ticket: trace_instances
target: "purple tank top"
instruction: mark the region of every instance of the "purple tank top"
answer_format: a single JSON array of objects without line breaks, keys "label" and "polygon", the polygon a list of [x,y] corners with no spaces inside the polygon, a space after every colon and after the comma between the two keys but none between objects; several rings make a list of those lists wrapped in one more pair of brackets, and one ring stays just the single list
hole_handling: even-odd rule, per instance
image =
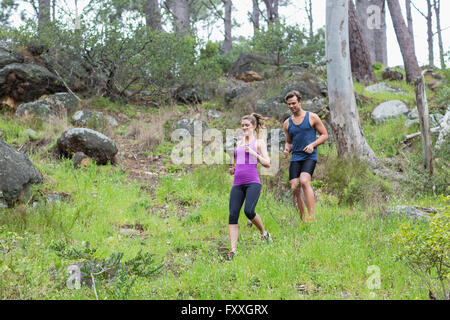
[{"label": "purple tank top", "polygon": [[[261,183],[257,169],[257,161],[256,157],[252,156],[248,153],[245,152],[245,146],[238,146],[235,151],[235,163],[236,161],[235,169],[233,186],[235,186],[252,183]],[[256,152],[257,152],[255,145],[257,139],[254,139],[249,145],[250,148]]]}]

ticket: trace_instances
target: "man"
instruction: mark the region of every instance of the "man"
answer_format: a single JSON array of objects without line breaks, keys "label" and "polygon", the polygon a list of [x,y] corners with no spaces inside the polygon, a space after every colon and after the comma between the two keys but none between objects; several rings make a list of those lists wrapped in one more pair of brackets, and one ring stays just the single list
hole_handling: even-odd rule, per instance
[{"label": "man", "polygon": [[[300,189],[302,187],[309,215],[305,222],[310,222],[314,220],[314,193],[311,185],[311,181],[317,161],[317,146],[324,143],[328,138],[327,131],[319,117],[315,114],[302,109],[302,95],[297,91],[291,91],[285,97],[285,101],[293,115],[283,123],[283,127],[286,137],[286,144],[284,152],[286,158],[291,151],[292,154],[289,171],[289,178],[293,195],[294,206],[297,205],[301,215],[301,219],[305,221],[305,211]],[[316,137],[319,132],[319,138]]]}]

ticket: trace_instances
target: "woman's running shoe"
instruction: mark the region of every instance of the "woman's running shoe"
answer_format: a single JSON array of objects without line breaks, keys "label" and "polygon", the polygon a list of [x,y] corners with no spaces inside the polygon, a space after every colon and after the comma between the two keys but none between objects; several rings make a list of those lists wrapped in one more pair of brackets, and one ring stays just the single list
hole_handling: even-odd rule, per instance
[{"label": "woman's running shoe", "polygon": [[261,239],[262,241],[266,241],[268,245],[270,243],[271,239],[271,238],[270,234],[266,231],[262,236],[261,234]]},{"label": "woman's running shoe", "polygon": [[231,261],[233,258],[235,254],[234,252],[229,252],[226,257],[227,262],[228,261]]}]

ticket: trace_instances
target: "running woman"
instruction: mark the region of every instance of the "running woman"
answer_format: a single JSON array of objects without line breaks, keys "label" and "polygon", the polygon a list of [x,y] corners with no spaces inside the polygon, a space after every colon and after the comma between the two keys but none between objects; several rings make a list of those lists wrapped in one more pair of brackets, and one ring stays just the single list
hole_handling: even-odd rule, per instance
[{"label": "running woman", "polygon": [[270,242],[270,235],[264,228],[261,218],[255,211],[256,206],[260,195],[261,187],[261,183],[257,169],[257,163],[260,162],[265,168],[270,168],[270,158],[267,151],[267,146],[263,139],[258,139],[259,132],[264,126],[263,121],[267,119],[256,113],[250,115],[244,116],[241,121],[241,126],[243,134],[241,139],[238,143],[234,155],[234,165],[230,165],[229,173],[234,176],[233,186],[230,193],[229,208],[229,233],[231,250],[227,255],[227,260],[231,260],[236,252],[236,246],[238,239],[238,220],[241,209],[245,199],[244,212],[248,219],[257,227],[261,234],[261,240]]},{"label": "running woman", "polygon": [[[289,171],[289,178],[293,195],[294,206],[297,206],[300,212],[301,219],[305,220],[305,211],[300,189],[301,186],[304,194],[309,217],[306,219],[306,223],[314,220],[314,193],[311,185],[311,181],[316,164],[318,159],[317,154],[317,146],[324,143],[328,138],[328,133],[321,120],[315,113],[309,112],[302,109],[302,95],[297,91],[291,91],[285,97],[285,101],[293,115],[283,123],[283,127],[286,137],[286,143],[284,152],[285,158],[292,152]],[[317,132],[320,134],[317,139]]]}]

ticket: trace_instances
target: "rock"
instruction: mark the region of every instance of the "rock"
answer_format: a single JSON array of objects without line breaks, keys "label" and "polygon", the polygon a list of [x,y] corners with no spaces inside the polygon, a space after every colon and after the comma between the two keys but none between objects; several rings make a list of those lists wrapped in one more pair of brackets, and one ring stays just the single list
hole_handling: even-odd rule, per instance
[{"label": "rock", "polygon": [[302,103],[302,107],[305,111],[309,111],[315,113],[321,118],[326,118],[330,111],[329,112],[329,107],[324,98],[316,99],[318,98],[310,100],[305,101]]},{"label": "rock", "polygon": [[82,152],[89,157],[95,160],[100,165],[106,165],[108,162],[115,163],[115,155],[117,154],[118,150],[115,143],[109,138],[101,133],[87,128],[74,128],[66,131],[58,138],[57,142],[59,155],[71,158],[74,153]]},{"label": "rock", "polygon": [[9,64],[16,63],[22,63],[24,60],[23,56],[17,53],[13,48],[12,44],[8,43],[5,41],[0,41],[0,68],[2,68],[7,65]]},{"label": "rock", "polygon": [[238,97],[245,96],[249,94],[254,91],[254,88],[247,86],[238,86],[240,87],[236,87],[229,91],[225,93],[225,104],[228,105],[232,102],[232,100]]},{"label": "rock", "polygon": [[450,105],[449,105],[445,114],[440,123],[440,131],[436,144],[436,148],[439,149],[444,141],[449,138],[448,137],[450,132]]},{"label": "rock", "polygon": [[105,115],[101,112],[88,110],[79,110],[72,116],[72,120],[74,124],[80,126],[84,126],[95,123],[103,123],[111,127],[116,127],[119,125],[118,124],[117,120],[113,117],[109,115]]},{"label": "rock", "polygon": [[386,68],[383,72],[382,74],[382,78],[383,80],[387,80],[396,81],[403,80],[403,74],[400,72],[390,68]]},{"label": "rock", "polygon": [[280,97],[270,98],[272,99],[263,100],[259,100],[256,105],[255,112],[267,117],[273,117],[282,122],[289,117],[291,113],[287,106],[286,102],[280,102]]},{"label": "rock", "polygon": [[60,91],[64,91],[65,89],[64,85],[59,81],[56,75],[52,73],[45,67],[29,63],[11,63],[0,69],[0,99],[4,97],[11,97],[16,103],[32,101],[45,94],[51,94]]},{"label": "rock", "polygon": [[58,117],[63,118],[69,114],[73,113],[78,106],[78,100],[72,94],[62,92],[51,95],[45,98],[30,102],[21,104],[18,108],[16,112],[16,116],[32,115],[37,116],[43,119],[54,117]]},{"label": "rock", "polygon": [[406,94],[405,92],[397,88],[394,88],[390,86],[386,83],[385,82],[382,82],[366,87],[365,90],[371,93],[380,93],[387,92],[397,94]]},{"label": "rock", "polygon": [[[407,121],[405,122],[405,126],[408,127],[412,126],[416,124],[419,124],[419,117],[417,107],[416,107],[410,111],[407,115]],[[439,114],[430,114],[429,117],[430,124],[430,128],[432,128],[439,127],[441,122],[444,117],[443,115]]]},{"label": "rock", "polygon": [[208,119],[218,119],[222,117],[223,117],[224,113],[220,111],[216,110],[208,110],[207,115]]},{"label": "rock", "polygon": [[89,157],[82,152],[79,152],[75,153],[72,159],[74,167],[75,168],[85,167],[90,161],[91,161]]},{"label": "rock", "polygon": [[263,81],[264,79],[264,78],[260,76],[257,72],[253,71],[245,71],[247,72],[243,72],[240,76],[239,79],[244,81],[246,82]]},{"label": "rock", "polygon": [[30,186],[33,184],[37,184],[42,183],[43,179],[41,174],[36,169],[30,160],[23,154],[17,151],[11,146],[0,139],[0,201],[7,205],[8,207],[12,207],[18,201],[27,200],[30,196]]},{"label": "rock", "polygon": [[320,79],[310,74],[305,73],[298,78],[287,82],[282,85],[282,90],[279,96],[280,102],[284,102],[284,98],[287,93],[293,90],[299,91],[302,95],[303,101],[310,99],[325,97],[327,96],[327,87],[325,83]]},{"label": "rock", "polygon": [[412,219],[416,220],[417,219],[424,219],[428,220],[429,219],[429,215],[430,213],[434,213],[438,212],[434,209],[422,208],[410,206],[397,206],[395,207],[389,208],[386,213],[389,215],[393,215],[405,216]]},{"label": "rock", "polygon": [[228,72],[228,74],[237,78],[241,76],[244,72],[253,71],[261,75],[265,78],[268,78],[277,69],[276,65],[284,64],[284,60],[282,57],[280,61],[277,61],[277,58],[268,54],[262,53],[253,53],[243,52],[233,64]]},{"label": "rock", "polygon": [[403,115],[406,116],[409,112],[408,106],[401,101],[397,100],[388,101],[383,103],[376,107],[372,113],[372,118],[377,122],[383,122],[390,118],[395,118]]},{"label": "rock", "polygon": [[182,85],[177,88],[173,91],[173,97],[176,102],[183,104],[200,104],[205,101],[211,100],[215,93],[215,88],[210,84],[205,84],[203,85]]},{"label": "rock", "polygon": [[179,129],[186,129],[189,133],[191,137],[194,137],[194,129],[198,130],[202,129],[202,133],[203,135],[204,131],[208,129],[208,127],[205,121],[197,119],[181,119],[183,120],[179,120],[176,124],[175,123],[173,128],[174,130]]}]

